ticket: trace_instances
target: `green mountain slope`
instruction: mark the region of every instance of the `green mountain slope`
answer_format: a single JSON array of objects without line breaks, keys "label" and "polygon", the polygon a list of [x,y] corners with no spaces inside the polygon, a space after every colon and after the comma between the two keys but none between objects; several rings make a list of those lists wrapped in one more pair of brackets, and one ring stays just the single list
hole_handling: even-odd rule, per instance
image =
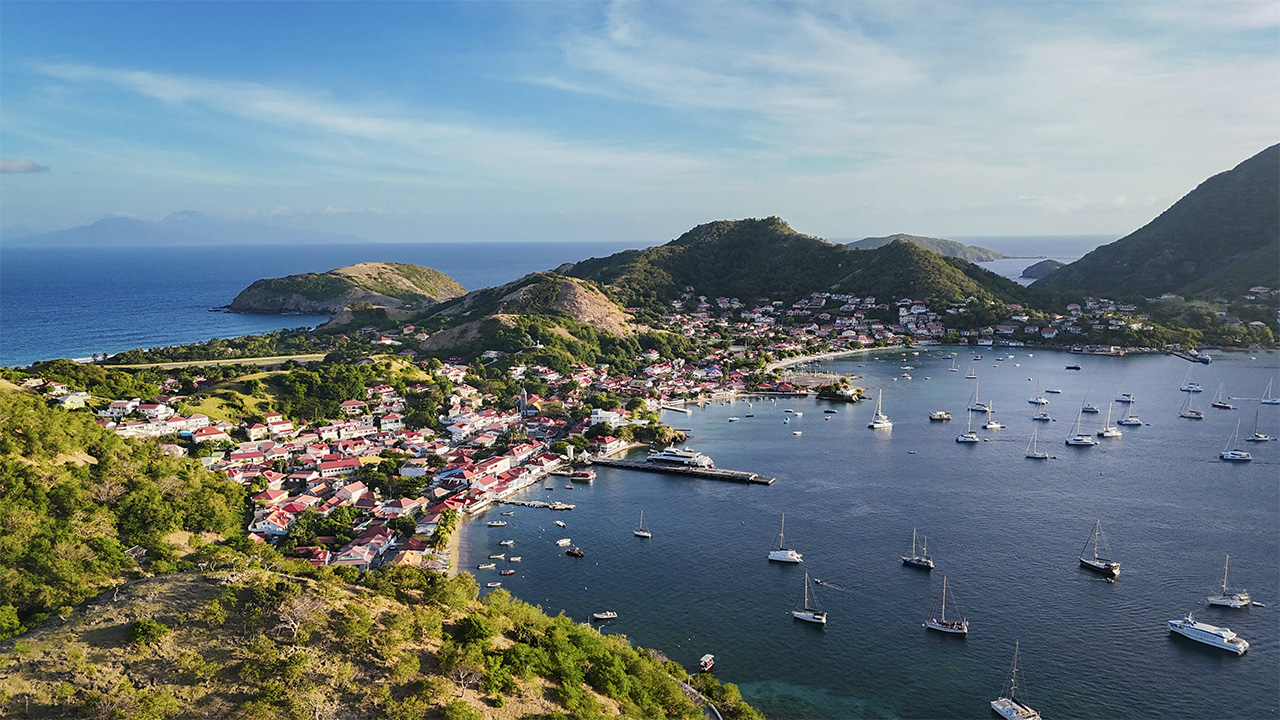
[{"label": "green mountain slope", "polygon": [[437,270],[404,263],[374,262],[358,264],[321,273],[308,273],[258,280],[239,294],[228,307],[234,312],[277,312],[336,313],[358,302],[366,302],[374,306],[397,307],[407,304],[432,303],[460,296],[465,292],[460,284]]},{"label": "green mountain slope", "polygon": [[1164,292],[1213,297],[1217,295],[1236,296],[1252,286],[1280,287],[1280,145],[1274,145],[1226,172],[1212,176],[1147,225],[1120,240],[1097,249],[1034,284],[1039,289],[1120,297],[1137,295],[1154,296]]},{"label": "green mountain slope", "polygon": [[978,246],[968,245],[951,240],[898,233],[889,236],[881,237],[871,237],[856,241],[845,243],[849,248],[866,250],[877,248],[899,240],[909,241],[941,255],[960,258],[970,262],[982,262],[1004,258],[1001,253]]},{"label": "green mountain slope", "polygon": [[856,250],[793,231],[781,218],[772,218],[714,222],[698,226],[664,246],[619,253],[605,258],[594,258],[559,269],[566,274],[597,281],[623,305],[660,308],[692,285],[701,295],[737,297],[749,303],[765,296],[773,300],[787,300],[825,291],[889,299],[907,297],[943,304],[972,297],[1030,304],[1034,295],[1012,282],[957,258],[946,258],[903,239],[872,250]]}]

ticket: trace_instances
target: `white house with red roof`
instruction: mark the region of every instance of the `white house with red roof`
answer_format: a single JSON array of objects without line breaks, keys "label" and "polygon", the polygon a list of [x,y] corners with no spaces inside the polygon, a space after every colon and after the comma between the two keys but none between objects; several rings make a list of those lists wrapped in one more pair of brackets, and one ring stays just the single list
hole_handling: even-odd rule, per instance
[{"label": "white house with red roof", "polygon": [[294,516],[282,510],[275,510],[254,521],[248,527],[248,531],[252,533],[259,533],[267,535],[283,535],[287,533],[289,527],[295,520]]},{"label": "white house with red roof", "polygon": [[356,502],[368,492],[368,487],[362,482],[356,481],[338,488],[334,496],[344,501],[352,502]]},{"label": "white house with red roof", "polygon": [[331,478],[341,476],[348,476],[355,473],[361,466],[361,461],[357,458],[344,458],[344,459],[320,462],[317,468],[322,478]]},{"label": "white house with red roof", "polygon": [[357,416],[363,414],[367,409],[367,403],[357,400],[349,400],[341,403],[340,407],[343,413],[349,416]]},{"label": "white house with red roof", "polygon": [[210,425],[206,425],[195,430],[192,434],[194,442],[213,442],[230,441],[230,437],[222,430],[216,427]]}]

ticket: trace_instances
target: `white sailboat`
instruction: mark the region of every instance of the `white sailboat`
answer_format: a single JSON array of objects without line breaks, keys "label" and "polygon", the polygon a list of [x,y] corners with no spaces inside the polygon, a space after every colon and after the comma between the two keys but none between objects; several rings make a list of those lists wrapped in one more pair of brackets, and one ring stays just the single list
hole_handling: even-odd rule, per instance
[{"label": "white sailboat", "polygon": [[952,360],[952,364],[950,368],[949,369],[950,372],[959,372],[959,370],[956,364],[955,358],[953,356]]},{"label": "white sailboat", "polygon": [[980,438],[971,430],[973,409],[968,410],[968,420],[965,432],[956,437],[956,442],[963,443],[975,443],[980,442]]},{"label": "white sailboat", "polygon": [[1031,459],[1048,459],[1049,457],[1048,453],[1043,451],[1038,451],[1037,444],[1037,435],[1038,431],[1033,430],[1033,434],[1025,452],[1025,457]]},{"label": "white sailboat", "polygon": [[990,409],[988,405],[981,402],[978,398],[978,393],[979,387],[977,383],[975,383],[975,388],[971,402],[967,409],[978,412],[985,412],[989,413]]},{"label": "white sailboat", "polygon": [[878,394],[876,408],[872,420],[868,425],[869,428],[878,429],[892,428],[892,423],[888,417],[882,413],[882,388]]},{"label": "white sailboat", "polygon": [[1245,441],[1256,442],[1270,441],[1272,438],[1268,435],[1261,433],[1258,429],[1258,422],[1260,410],[1256,410],[1252,434]]},{"label": "white sailboat", "polygon": [[976,379],[977,377],[976,373],[972,364],[964,377],[967,379]]},{"label": "white sailboat", "polygon": [[1071,446],[1087,446],[1092,447],[1098,443],[1086,433],[1082,432],[1080,426],[1082,414],[1078,411],[1077,419],[1073,435],[1066,440],[1065,444]]},{"label": "white sailboat", "polygon": [[642,538],[652,538],[652,533],[643,526],[643,510],[641,510],[639,525],[633,532],[634,536]]},{"label": "white sailboat", "polygon": [[776,547],[769,552],[768,556],[768,560],[772,561],[796,563],[802,562],[802,554],[785,546],[784,534],[785,530],[785,512],[782,516],[782,521]]},{"label": "white sailboat", "polygon": [[946,620],[947,591],[947,579],[945,575],[939,597],[935,599],[934,605],[930,612],[930,616],[923,626],[927,629],[937,630],[942,632],[967,635],[968,627],[967,619],[955,620]]},{"label": "white sailboat", "polygon": [[1181,391],[1191,393],[1202,392],[1201,386],[1197,383],[1191,381],[1191,377],[1193,369],[1189,370],[1180,389]]},{"label": "white sailboat", "polygon": [[1122,432],[1115,426],[1111,424],[1111,420],[1112,404],[1109,403],[1107,417],[1102,428],[1095,434],[1099,437],[1112,438],[1117,438],[1122,436]]},{"label": "white sailboat", "polygon": [[1230,410],[1235,409],[1235,406],[1227,401],[1223,396],[1223,385],[1221,382],[1216,392],[1214,399],[1210,402],[1211,407]]},{"label": "white sailboat", "polygon": [[1220,455],[1221,460],[1237,462],[1251,461],[1252,457],[1250,453],[1238,448],[1238,439],[1239,421],[1238,419],[1236,427]]},{"label": "white sailboat", "polygon": [[1048,400],[1040,394],[1038,382],[1037,380],[1035,391],[1031,398],[1027,399],[1029,403],[1037,405],[1045,405],[1050,404]]},{"label": "white sailboat", "polygon": [[[1003,429],[1005,426],[992,417],[982,427],[989,430],[994,430]],[[992,415],[994,413],[993,406],[993,402],[990,405]]]},{"label": "white sailboat", "polygon": [[792,610],[792,614],[795,619],[803,620],[809,622],[825,625],[827,620],[826,613],[820,609],[818,605],[815,590],[811,600],[811,593],[809,575],[805,572],[803,603],[801,608]]},{"label": "white sailboat", "polygon": [[1276,405],[1280,405],[1280,398],[1272,397],[1271,392],[1273,380],[1269,380],[1264,392],[1263,396],[1261,399],[1261,404]]},{"label": "white sailboat", "polygon": [[1194,408],[1192,402],[1194,394],[1188,394],[1179,412],[1179,417],[1200,420],[1204,419],[1204,412]]},{"label": "white sailboat", "polygon": [[1081,411],[1085,413],[1099,413],[1100,411],[1097,405],[1088,402],[1088,391],[1087,393],[1081,407]]},{"label": "white sailboat", "polygon": [[1136,400],[1129,402],[1127,413],[1125,417],[1116,422],[1118,425],[1133,426],[1140,426],[1143,424],[1139,417],[1135,413]]},{"label": "white sailboat", "polygon": [[1019,651],[1019,645],[1015,640],[1015,651],[1011,676],[1007,689],[1007,696],[1003,695],[990,703],[992,710],[1007,720],[1041,720],[1040,714],[1030,707],[1017,699],[1017,666]]},{"label": "white sailboat", "polygon": [[1251,605],[1251,599],[1247,591],[1242,591],[1229,594],[1227,581],[1229,565],[1229,555],[1227,555],[1224,565],[1224,573],[1222,582],[1221,591],[1218,595],[1211,596],[1207,598],[1207,602],[1211,605],[1216,605],[1229,607],[1237,609]]},{"label": "white sailboat", "polygon": [[[1096,523],[1094,532],[1091,538],[1088,538],[1078,559],[1081,566],[1102,574],[1113,580],[1119,576],[1121,563],[1099,554],[1100,546],[1109,556],[1110,552],[1105,536],[1101,531],[1099,518]],[[1093,544],[1092,558],[1085,557],[1085,551],[1089,546],[1091,540]]]}]

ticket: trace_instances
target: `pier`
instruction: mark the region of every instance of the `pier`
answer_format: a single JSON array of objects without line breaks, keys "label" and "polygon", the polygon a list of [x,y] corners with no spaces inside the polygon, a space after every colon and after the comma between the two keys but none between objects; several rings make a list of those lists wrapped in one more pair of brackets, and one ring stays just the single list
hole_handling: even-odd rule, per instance
[{"label": "pier", "polygon": [[597,465],[660,473],[684,475],[716,480],[754,484],[771,485],[776,481],[775,477],[761,475],[749,472],[714,468],[690,467],[675,465],[668,465],[638,461],[600,458],[592,459],[591,463]]}]

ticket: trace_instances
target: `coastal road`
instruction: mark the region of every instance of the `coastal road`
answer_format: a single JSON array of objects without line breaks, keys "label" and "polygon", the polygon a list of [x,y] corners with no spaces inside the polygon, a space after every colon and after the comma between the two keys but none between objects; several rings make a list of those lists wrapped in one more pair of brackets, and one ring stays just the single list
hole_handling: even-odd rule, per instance
[{"label": "coastal road", "polygon": [[255,365],[264,366],[280,364],[293,360],[300,363],[324,360],[325,353],[312,354],[241,358],[156,363],[109,365],[103,366],[109,368],[138,369],[147,368],[172,369],[203,366],[239,365]]}]

